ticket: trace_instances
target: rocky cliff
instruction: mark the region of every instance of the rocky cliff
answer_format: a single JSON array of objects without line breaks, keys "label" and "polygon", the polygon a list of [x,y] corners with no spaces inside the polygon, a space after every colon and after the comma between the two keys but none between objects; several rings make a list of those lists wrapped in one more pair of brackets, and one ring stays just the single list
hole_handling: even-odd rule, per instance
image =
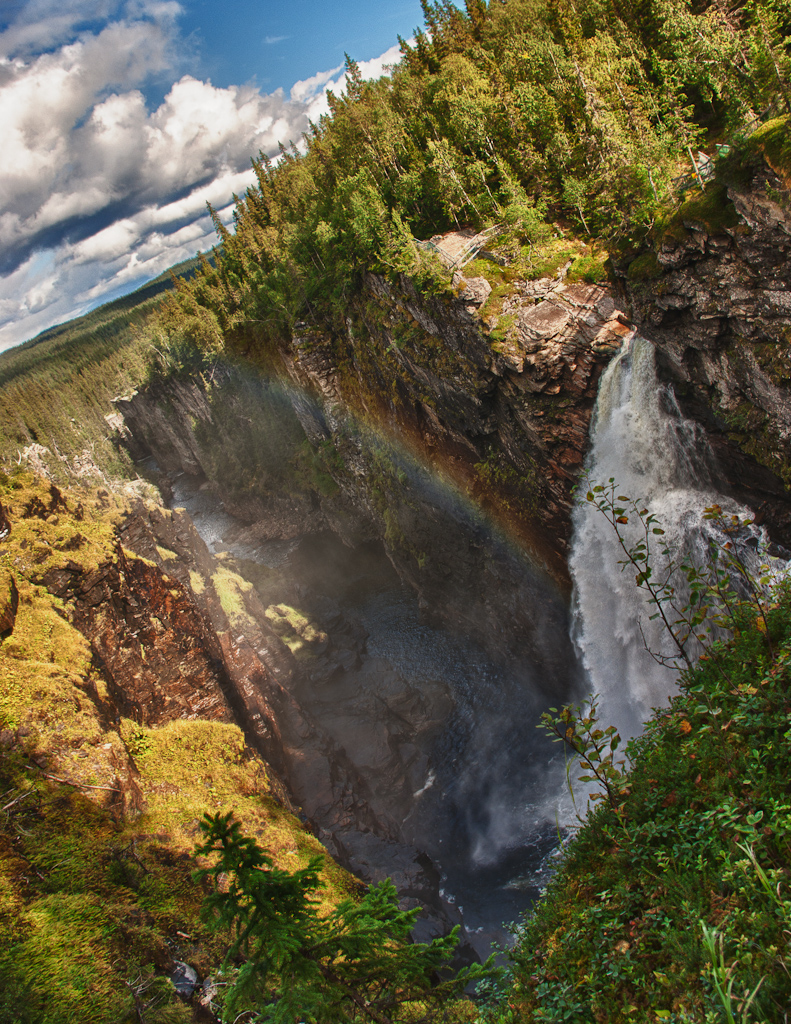
[{"label": "rocky cliff", "polygon": [[566,638],[568,577],[565,561],[570,525],[571,489],[581,466],[601,369],[631,330],[605,287],[565,281],[563,272],[556,276],[510,283],[503,298],[483,277],[457,277],[454,297],[420,296],[405,278],[396,286],[369,275],[363,294],[350,308],[345,330],[337,335],[300,327],[278,354],[286,387],[258,381],[237,367],[218,370],[210,383],[195,376],[173,379],[117,402],[136,454],[152,454],[162,469],[206,475],[229,510],[254,524],[258,536],[293,536],[325,526],[351,544],[380,537],[397,571],[419,594],[422,606],[479,639],[502,658],[538,664],[546,689],[557,697],[574,670]]},{"label": "rocky cliff", "polygon": [[[185,520],[138,503],[135,511],[105,490],[68,492],[21,472],[0,477],[0,678],[0,793],[0,1018],[25,1022],[74,1019],[75,1006],[86,1020],[213,1020],[211,975],[223,957],[221,947],[198,918],[204,890],[191,879],[201,814],[232,810],[247,831],[260,836],[277,863],[293,870],[323,849],[287,808],[284,788],[255,747],[278,750],[265,682],[246,695],[249,660],[235,655],[219,593],[210,599],[211,574],[202,586],[198,573],[217,569]],[[323,870],[327,908],[357,885],[329,859]],[[233,721],[244,698],[246,737]],[[203,607],[194,596],[199,589],[208,597]],[[180,1001],[170,980],[178,984],[186,1002]]]},{"label": "rocky cliff", "polygon": [[[703,425],[716,456],[717,470],[724,488],[755,510],[779,542],[791,549],[791,511],[788,487],[791,482],[791,207],[789,200],[791,178],[781,164],[766,161],[760,133],[753,160],[740,164],[738,178],[726,167],[703,195],[684,203],[672,219],[655,230],[652,247],[629,266],[620,268],[630,315],[640,331],[656,344],[662,375],[671,382],[684,412]],[[762,133],[768,137],[774,129],[771,123]]]},{"label": "rocky cliff", "polygon": [[[87,676],[87,695],[111,729],[159,729],[173,722],[234,723],[242,728],[249,747],[265,760],[268,790],[288,809],[299,813],[343,865],[369,881],[393,877],[403,898],[425,908],[420,934],[443,932],[458,918],[439,898],[437,873],[401,828],[411,808],[412,793],[424,784],[432,740],[452,705],[441,686],[418,693],[379,660],[365,659],[365,631],[333,603],[259,568],[258,588],[240,574],[232,559],[212,556],[187,515],[133,499],[125,506],[103,490],[93,502],[25,479],[25,485],[4,512],[10,541],[0,595],[0,617],[10,638],[2,653],[14,652],[19,577],[59,603],[72,631],[89,643],[92,672]],[[108,762],[122,805],[139,813],[145,806],[131,749],[118,740]],[[39,753],[48,769],[75,778],[69,750],[65,752],[56,732]],[[90,754],[88,768],[99,771]]]}]

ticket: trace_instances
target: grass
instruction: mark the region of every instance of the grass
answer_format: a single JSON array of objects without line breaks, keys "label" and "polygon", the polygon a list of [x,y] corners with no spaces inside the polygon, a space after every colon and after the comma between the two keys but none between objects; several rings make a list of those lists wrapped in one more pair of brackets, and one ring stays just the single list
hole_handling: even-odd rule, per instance
[{"label": "grass", "polygon": [[567,274],[567,281],[572,282],[582,281],[589,284],[598,284],[606,281],[608,277],[607,263],[609,256],[607,252],[603,253],[577,256]]},{"label": "grass", "polygon": [[[730,1011],[738,1021],[746,994],[758,989],[746,1021],[781,1021],[791,999],[791,897],[788,881],[791,858],[791,802],[786,781],[791,773],[791,591],[785,586],[769,614],[769,634],[776,657],[772,659],[766,633],[748,618],[732,641],[718,644],[682,681],[680,694],[649,723],[643,735],[631,744],[632,767],[625,781],[627,795],[617,811],[602,804],[579,830],[545,896],[526,923],[513,956],[513,984],[508,998],[516,1008],[515,1017],[494,1016],[498,1020],[585,1022],[657,1022],[714,1024]],[[705,928],[721,950],[722,963],[712,964]],[[721,995],[732,982],[727,1010]]]}]

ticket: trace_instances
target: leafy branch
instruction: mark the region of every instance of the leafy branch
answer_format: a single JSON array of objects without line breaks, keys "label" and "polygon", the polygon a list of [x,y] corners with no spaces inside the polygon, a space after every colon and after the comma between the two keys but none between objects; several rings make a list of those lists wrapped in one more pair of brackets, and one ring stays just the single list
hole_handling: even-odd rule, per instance
[{"label": "leafy branch", "polygon": [[600,729],[597,711],[599,696],[593,695],[587,704],[576,706],[568,705],[559,710],[553,707],[541,716],[539,727],[570,748],[579,759],[579,765],[585,771],[591,773],[579,777],[579,781],[598,783],[602,791],[591,795],[591,802],[606,798],[611,808],[617,811],[629,791],[626,769],[626,758],[615,759],[622,739],[613,725]]},{"label": "leafy branch", "polygon": [[400,910],[396,889],[388,879],[372,887],[358,903],[348,898],[323,917],[314,895],[321,886],[319,873],[322,857],[312,857],[307,867],[291,872],[279,869],[253,839],[244,835],[230,813],[204,817],[200,825],[205,839],[195,853],[216,858],[212,866],[197,871],[196,878],[213,880],[216,888],[204,901],[202,916],[213,928],[230,931],[231,939],[222,969],[233,978],[224,999],[223,1021],[233,1020],[240,1012],[253,1011],[252,1020],[289,1024],[295,1021],[335,1021],[368,1020],[378,1024],[392,1024],[407,1020],[412,1024],[427,1024],[441,1016],[450,1002],[461,997],[467,986],[495,973],[491,959],[449,975],[448,968],[457,944],[459,928],[427,944],[410,942],[410,935],[420,909]]},{"label": "leafy branch", "polygon": [[[659,663],[670,667],[691,669],[702,647],[717,660],[710,643],[724,633],[736,634],[745,618],[754,621],[766,640],[770,655],[774,659],[767,612],[772,606],[771,586],[775,581],[767,564],[760,566],[757,578],[749,567],[736,540],[738,536],[753,521],[735,514],[726,514],[719,504],[704,509],[703,519],[712,524],[714,536],[708,538],[706,563],[698,565],[670,545],[657,517],[637,499],[618,494],[614,477],[605,485],[588,483],[585,502],[596,508],[610,524],[624,557],[618,561],[623,570],[630,566],[635,572],[635,584],[648,594],[649,603],[654,609],[648,620],[659,619],[675,650],[670,654],[652,650],[644,639],[646,650]],[[638,539],[633,543],[628,540],[625,529],[636,528]]]}]

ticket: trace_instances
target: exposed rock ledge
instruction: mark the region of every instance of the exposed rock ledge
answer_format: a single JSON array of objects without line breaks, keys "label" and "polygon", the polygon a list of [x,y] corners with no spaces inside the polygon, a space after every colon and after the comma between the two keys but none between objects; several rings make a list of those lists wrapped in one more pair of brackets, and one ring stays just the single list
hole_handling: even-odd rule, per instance
[{"label": "exposed rock ledge", "polygon": [[657,243],[655,277],[641,282],[624,277],[632,316],[642,332],[658,346],[661,373],[673,383],[684,412],[704,424],[717,459],[724,487],[759,513],[777,540],[791,549],[791,508],[787,486],[791,480],[791,218],[787,189],[775,172],[762,163],[749,188],[729,187],[727,195],[733,205],[731,225],[714,229],[697,220],[685,220],[682,229],[668,233]]}]

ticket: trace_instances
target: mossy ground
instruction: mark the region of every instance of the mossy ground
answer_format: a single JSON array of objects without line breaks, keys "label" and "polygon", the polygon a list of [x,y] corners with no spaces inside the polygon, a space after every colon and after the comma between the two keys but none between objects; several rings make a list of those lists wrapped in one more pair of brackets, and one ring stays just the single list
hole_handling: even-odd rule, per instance
[{"label": "mossy ground", "polygon": [[[104,1024],[140,1020],[140,1007],[153,999],[143,1018],[149,1024],[193,1020],[193,1009],[180,1001],[167,978],[174,958],[188,961],[204,976],[217,969],[226,937],[211,933],[198,915],[205,891],[192,878],[201,815],[230,809],[282,868],[299,869],[324,848],[271,795],[267,765],[247,748],[238,726],[183,719],[155,729],[118,719],[87,640],[69,623],[69,608],[37,583],[43,572],[69,561],[87,573],[114,556],[115,530],[122,506],[106,494],[57,492],[23,472],[0,483],[0,497],[13,527],[0,549],[4,581],[13,576],[20,594],[13,631],[0,642],[0,945],[0,1020],[13,1024]],[[327,910],[357,887],[353,879],[326,858],[320,899]],[[238,580],[228,571],[221,581],[232,597]],[[84,538],[79,545],[61,545],[77,534]],[[137,797],[130,803],[121,796],[133,789]]]},{"label": "mossy ground", "polygon": [[[728,229],[735,228],[739,223],[739,217],[727,193],[727,185],[717,179],[701,189],[696,189],[678,206],[663,213],[658,211],[651,234],[655,244],[660,246],[666,239],[676,239],[683,242],[688,238],[691,230],[701,229],[711,235],[717,235]],[[657,276],[653,273],[636,279],[645,279],[645,276]]]},{"label": "mossy ground", "polygon": [[751,135],[748,142],[749,147],[754,151],[761,153],[772,168],[784,183],[787,188],[791,188],[791,114],[769,120]]}]

